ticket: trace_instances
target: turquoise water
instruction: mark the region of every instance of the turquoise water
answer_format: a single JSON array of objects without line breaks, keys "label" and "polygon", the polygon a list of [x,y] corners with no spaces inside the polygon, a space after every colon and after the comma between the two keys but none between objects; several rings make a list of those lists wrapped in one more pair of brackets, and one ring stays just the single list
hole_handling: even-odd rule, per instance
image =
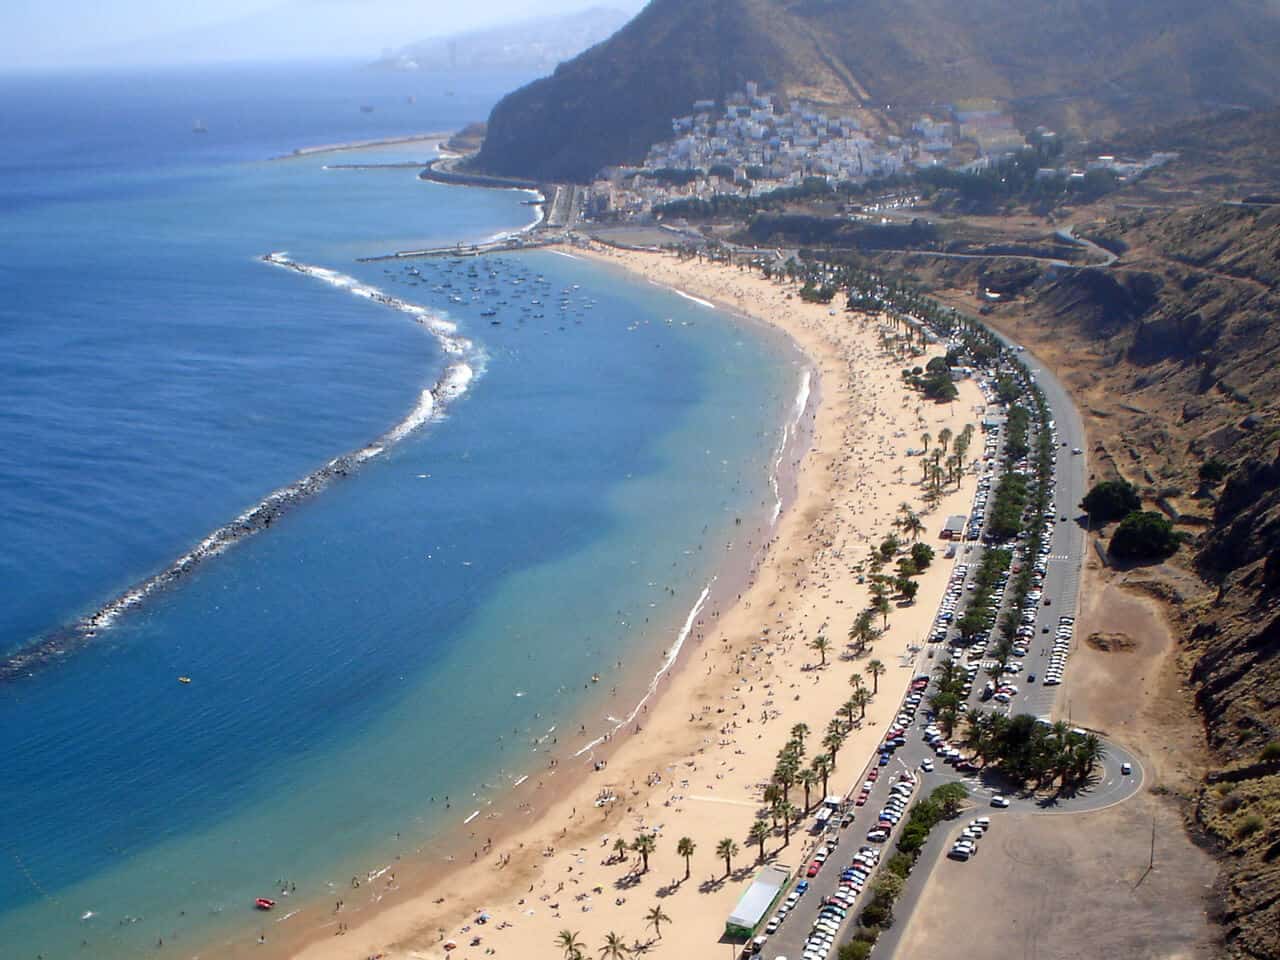
[{"label": "turquoise water", "polygon": [[[0,213],[6,298],[0,309],[0,492],[4,497],[0,649],[12,650],[99,606],[274,490],[393,429],[453,360],[413,317],[255,258],[276,249],[427,308],[471,342],[477,379],[436,419],[121,619],[84,650],[1,687],[0,954],[59,956],[125,957],[259,931],[251,900],[292,880],[300,897],[323,897],[399,855],[437,857],[475,809],[474,831],[554,755],[564,759],[629,711],[707,583],[739,518],[773,510],[769,470],[801,374],[782,343],[672,293],[548,251],[483,261],[477,284],[450,262],[419,263],[420,276],[353,258],[408,246],[484,237],[528,222],[523,194],[449,189],[416,181],[412,170],[324,170],[332,156],[263,163],[278,150],[269,136],[208,155],[114,163],[95,171],[21,172],[34,187]],[[311,105],[336,82],[324,72],[283,85]],[[347,132],[317,107],[311,143],[345,139]],[[340,157],[386,163],[415,152],[399,148]],[[239,77],[227,97],[252,85]]]}]

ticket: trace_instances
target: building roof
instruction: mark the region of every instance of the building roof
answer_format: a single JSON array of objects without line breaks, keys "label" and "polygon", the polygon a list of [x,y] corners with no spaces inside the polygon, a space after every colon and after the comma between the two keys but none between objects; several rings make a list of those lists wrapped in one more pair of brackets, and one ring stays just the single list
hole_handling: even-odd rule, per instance
[{"label": "building roof", "polygon": [[777,898],[778,894],[788,881],[790,875],[787,869],[777,866],[766,866],[756,877],[728,918],[727,925],[749,929],[754,929]]}]

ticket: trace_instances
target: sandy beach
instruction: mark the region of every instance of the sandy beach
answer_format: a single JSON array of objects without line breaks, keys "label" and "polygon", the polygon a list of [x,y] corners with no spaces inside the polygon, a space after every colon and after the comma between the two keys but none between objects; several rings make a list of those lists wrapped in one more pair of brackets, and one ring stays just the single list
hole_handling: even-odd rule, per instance
[{"label": "sandy beach", "polygon": [[[758,867],[758,848],[746,840],[779,751],[798,722],[809,725],[811,756],[827,724],[851,694],[850,680],[874,657],[888,668],[863,722],[842,747],[829,790],[844,793],[859,780],[921,657],[908,649],[922,644],[950,571],[938,535],[947,514],[967,512],[977,478],[968,474],[937,508],[925,513],[917,458],[906,456],[922,435],[975,422],[981,395],[973,382],[961,382],[958,402],[940,406],[923,401],[900,385],[900,363],[880,350],[876,319],[799,301],[794,288],[733,268],[653,254],[599,248],[584,254],[778,327],[795,340],[818,373],[811,449],[795,463],[796,499],[780,518],[764,556],[741,595],[704,607],[680,659],[636,724],[614,737],[604,769],[595,770],[589,757],[562,762],[523,784],[525,822],[491,838],[481,822],[475,822],[473,863],[440,865],[436,881],[411,884],[393,872],[352,889],[340,905],[306,909],[251,950],[254,956],[339,960],[406,958],[563,957],[557,933],[573,930],[587,955],[596,955],[610,932],[654,957],[685,957],[732,949],[721,939],[725,920]],[[866,656],[849,659],[844,638],[870,596],[854,569],[888,533],[903,501],[922,513],[937,559],[921,579],[917,601],[891,611],[888,629]],[[767,860],[796,868],[805,862],[811,840],[803,828],[785,844],[780,826],[765,846]],[[634,852],[620,858],[612,848],[619,836],[630,843],[641,830],[657,834],[647,873]],[[741,847],[728,878],[715,846],[730,837]],[[825,668],[808,644],[820,634],[832,641]],[[675,846],[682,836],[695,842],[689,873]],[[668,918],[657,933],[646,917],[656,905]]]}]

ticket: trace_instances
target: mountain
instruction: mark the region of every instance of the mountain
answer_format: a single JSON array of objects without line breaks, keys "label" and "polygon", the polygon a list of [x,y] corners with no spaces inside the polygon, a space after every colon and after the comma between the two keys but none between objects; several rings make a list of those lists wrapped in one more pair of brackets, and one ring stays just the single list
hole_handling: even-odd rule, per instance
[{"label": "mountain", "polygon": [[856,114],[867,125],[893,129],[916,110],[975,97],[1007,101],[1023,127],[1042,123],[1091,135],[1193,115],[1222,104],[1265,105],[1280,101],[1280,1],[1228,0],[1211,5],[1195,0],[886,0],[653,0],[614,36],[503,99],[491,113],[488,138],[475,164],[489,173],[584,181],[608,164],[640,162],[651,144],[670,137],[670,119],[688,113],[696,99],[722,99],[754,79],[765,89]]},{"label": "mountain", "polygon": [[605,7],[593,7],[586,10],[565,15],[528,20],[500,27],[429,39],[386,53],[373,65],[392,69],[423,70],[520,69],[547,70],[610,37],[630,19],[631,12]]}]

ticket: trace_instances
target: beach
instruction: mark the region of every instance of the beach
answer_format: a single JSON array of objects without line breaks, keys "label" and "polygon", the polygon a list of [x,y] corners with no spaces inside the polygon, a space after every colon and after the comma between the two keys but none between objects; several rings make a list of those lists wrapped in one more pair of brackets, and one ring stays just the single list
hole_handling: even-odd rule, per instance
[{"label": "beach", "polygon": [[[851,694],[851,674],[873,685],[864,668],[872,657],[888,667],[863,721],[843,745],[828,789],[845,794],[861,777],[923,654],[918,653],[951,569],[937,535],[947,514],[967,512],[977,478],[968,474],[925,519],[925,535],[939,555],[922,577],[916,602],[892,609],[887,630],[865,656],[847,659],[845,635],[870,596],[854,569],[886,535],[903,501],[923,512],[917,459],[906,454],[924,432],[961,431],[982,400],[975,383],[961,382],[958,402],[941,406],[924,402],[901,385],[900,362],[880,350],[876,319],[799,301],[793,288],[729,267],[656,254],[598,249],[572,251],[778,327],[792,338],[812,363],[816,375],[809,451],[793,455],[795,493],[740,595],[709,600],[696,616],[688,642],[654,698],[600,750],[563,758],[519,786],[522,823],[469,822],[472,857],[438,864],[411,864],[352,881],[352,888],[323,908],[307,905],[287,925],[265,924],[267,942],[253,946],[253,955],[308,958],[562,956],[555,938],[568,928],[595,954],[610,932],[656,956],[689,956],[722,944],[723,923],[757,868],[758,848],[746,840],[777,756],[796,723],[808,724],[811,756],[827,724]],[[804,864],[811,841],[802,824],[785,845],[781,825],[765,846],[767,861],[796,868]],[[642,830],[657,835],[647,872],[634,852],[621,858],[612,849],[619,836],[630,843]],[[715,846],[726,837],[739,846],[729,877]],[[825,667],[809,643],[820,634],[832,642]],[[668,917],[657,934],[645,918],[656,904]],[[688,869],[675,847],[682,836],[695,842]]]}]

